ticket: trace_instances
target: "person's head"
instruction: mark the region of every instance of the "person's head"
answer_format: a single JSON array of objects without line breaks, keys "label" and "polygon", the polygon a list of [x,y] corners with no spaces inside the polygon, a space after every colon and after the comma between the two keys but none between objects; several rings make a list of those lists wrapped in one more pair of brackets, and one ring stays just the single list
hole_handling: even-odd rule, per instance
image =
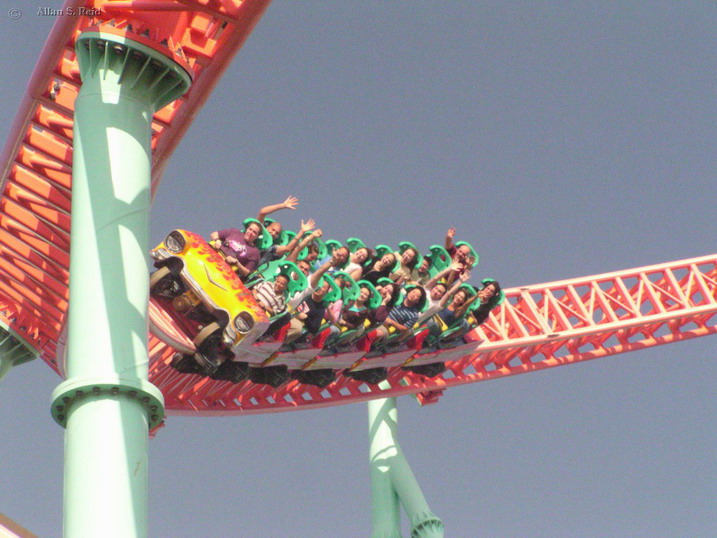
[{"label": "person's head", "polygon": [[398,300],[399,296],[399,286],[392,282],[387,282],[389,283],[379,284],[376,288],[380,295],[381,295],[382,299],[386,301],[386,305],[390,307],[394,306]]},{"label": "person's head", "polygon": [[299,260],[296,264],[299,269],[304,275],[309,276],[311,268],[311,266],[309,262],[305,259],[301,260]]},{"label": "person's head", "polygon": [[325,298],[329,291],[330,291],[331,287],[328,281],[322,278],[321,283],[313,293],[312,298],[316,301],[321,301]]},{"label": "person's head", "polygon": [[308,248],[308,252],[304,259],[308,261],[308,262],[312,262],[316,260],[318,258],[319,252],[319,246],[315,243],[313,242],[308,245],[307,250]]},{"label": "person's head", "polygon": [[289,279],[285,274],[280,274],[275,278],[274,283],[274,291],[279,295],[284,293],[288,285]]},{"label": "person's head", "polygon": [[430,268],[430,261],[429,259],[424,257],[418,269],[418,273],[421,274],[427,274]]},{"label": "person's head", "polygon": [[419,254],[417,250],[413,247],[409,247],[404,250],[401,256],[401,264],[407,267],[411,270],[415,268],[418,263],[419,258]]},{"label": "person's head", "polygon": [[370,289],[368,287],[362,286],[361,285],[359,295],[357,299],[357,301],[361,304],[363,304],[367,302],[370,298],[372,293]]},{"label": "person's head", "polygon": [[377,266],[378,270],[384,270],[392,268],[396,262],[396,256],[392,253],[387,253],[382,256],[378,262]]},{"label": "person's head", "polygon": [[359,247],[351,256],[352,261],[361,265],[369,258],[371,254],[370,250],[366,247]]},{"label": "person's head", "polygon": [[464,262],[468,261],[468,259],[472,257],[471,248],[466,244],[462,244],[456,248],[456,252],[454,257],[459,261]]},{"label": "person's head", "polygon": [[248,244],[253,245],[262,232],[261,225],[256,222],[250,222],[245,229],[244,238]]},{"label": "person's head", "polygon": [[426,297],[426,293],[423,287],[419,286],[414,286],[407,290],[406,296],[403,303],[407,308],[416,307],[420,308],[425,303]]},{"label": "person's head", "polygon": [[465,303],[468,298],[467,292],[463,289],[459,289],[455,294],[452,299],[452,303],[455,307],[459,307]]},{"label": "person's head", "polygon": [[491,308],[496,305],[500,298],[501,288],[499,282],[492,280],[485,280],[483,283],[483,287],[478,293],[481,304],[488,304]]},{"label": "person's head", "polygon": [[344,246],[334,250],[333,256],[334,262],[334,266],[343,266],[349,258],[350,252],[348,248]]},{"label": "person's head", "polygon": [[433,287],[430,292],[430,296],[432,300],[437,301],[441,299],[445,294],[447,290],[446,284],[443,282],[437,282]]},{"label": "person's head", "polygon": [[267,225],[266,228],[268,232],[272,237],[275,241],[281,234],[282,230],[282,226],[279,222],[275,221]]}]

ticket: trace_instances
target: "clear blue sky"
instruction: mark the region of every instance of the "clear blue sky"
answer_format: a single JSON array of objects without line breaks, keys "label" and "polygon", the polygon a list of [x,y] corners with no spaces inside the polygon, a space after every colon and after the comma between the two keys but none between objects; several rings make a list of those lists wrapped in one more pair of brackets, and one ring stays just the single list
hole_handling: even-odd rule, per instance
[{"label": "clear blue sky", "polygon": [[[423,248],[440,241],[450,225],[482,255],[476,277],[493,276],[508,288],[710,254],[715,250],[715,101],[717,85],[717,6],[707,2],[332,2],[275,0],[197,119],[169,164],[152,212],[152,243],[176,226],[204,233],[229,226],[292,193],[301,199],[298,210],[277,215],[286,226],[296,229],[300,218],[314,217],[329,237],[361,236],[368,245],[411,240]],[[447,536],[715,536],[717,487],[714,338],[705,338],[572,366],[449,390],[436,405],[420,408],[410,397],[399,400],[400,441],[434,513],[444,520]],[[359,537],[371,534],[365,404],[313,411],[218,419],[172,417],[150,446],[150,535],[160,537],[229,536]],[[37,361],[11,371],[0,385],[0,510],[41,536],[61,535],[63,432],[49,417],[50,393],[60,380],[44,363]],[[0,125],[6,134],[54,18],[35,16],[37,5],[14,0],[26,13],[18,22],[0,12]]]}]

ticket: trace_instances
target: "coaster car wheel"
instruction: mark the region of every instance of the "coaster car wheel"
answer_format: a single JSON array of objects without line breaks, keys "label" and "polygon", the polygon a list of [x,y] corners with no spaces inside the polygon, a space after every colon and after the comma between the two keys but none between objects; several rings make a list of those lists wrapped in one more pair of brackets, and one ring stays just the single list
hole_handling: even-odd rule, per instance
[{"label": "coaster car wheel", "polygon": [[314,370],[299,370],[290,372],[291,378],[296,380],[303,384],[307,384],[323,388],[333,382],[336,378],[335,372],[331,369],[318,369]]},{"label": "coaster car wheel", "polygon": [[210,378],[221,381],[229,381],[235,384],[239,383],[247,378],[249,369],[247,362],[238,362],[227,359],[219,366],[215,372],[209,375]]},{"label": "coaster car wheel", "polygon": [[371,384],[377,384],[384,380],[388,377],[388,370],[384,367],[379,367],[375,368],[371,368],[362,370],[346,371],[343,374],[358,381],[362,381]]},{"label": "coaster car wheel", "polygon": [[215,373],[222,363],[218,355],[219,348],[221,344],[222,327],[216,322],[212,322],[201,330],[194,339],[193,342],[197,350],[193,357],[202,368],[205,375],[211,375]]},{"label": "coaster car wheel", "polygon": [[431,378],[439,375],[445,371],[446,369],[445,363],[441,362],[427,364],[414,366],[406,366],[402,368],[405,370]]},{"label": "coaster car wheel", "polygon": [[266,384],[276,388],[288,381],[289,379],[288,367],[285,365],[279,365],[275,366],[270,366],[249,368],[249,378],[253,383],[260,384]]},{"label": "coaster car wheel", "polygon": [[171,298],[175,297],[182,292],[181,286],[177,280],[176,276],[172,274],[171,270],[166,265],[158,269],[150,275],[150,282],[149,289],[151,295],[160,296]]}]

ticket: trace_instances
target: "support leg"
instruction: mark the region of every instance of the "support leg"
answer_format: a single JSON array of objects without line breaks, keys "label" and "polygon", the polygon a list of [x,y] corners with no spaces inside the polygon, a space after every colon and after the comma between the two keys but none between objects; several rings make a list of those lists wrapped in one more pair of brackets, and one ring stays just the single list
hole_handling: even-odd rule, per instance
[{"label": "support leg", "polygon": [[399,500],[408,516],[411,526],[411,537],[439,538],[443,536],[443,523],[431,511],[397,440],[397,411],[395,398],[373,400],[368,402],[372,496],[372,521],[374,537],[400,537],[400,516],[398,506]]},{"label": "support leg", "polygon": [[67,366],[67,380],[54,390],[52,412],[56,421],[65,427],[65,478],[64,535],[75,537],[113,536],[120,537],[147,537],[147,431],[163,417],[163,399],[159,390],[148,382],[147,321],[148,295],[147,254],[148,250],[151,162],[151,122],[155,110],[182,95],[190,85],[189,75],[173,59],[114,30],[105,32],[92,28],[79,36],[76,46],[83,84],[75,103],[73,146],[73,182]]}]

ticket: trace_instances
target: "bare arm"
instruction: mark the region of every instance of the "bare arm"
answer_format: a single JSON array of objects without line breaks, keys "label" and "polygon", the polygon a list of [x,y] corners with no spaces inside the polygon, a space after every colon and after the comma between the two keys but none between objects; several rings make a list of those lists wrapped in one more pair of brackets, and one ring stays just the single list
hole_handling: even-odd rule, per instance
[{"label": "bare arm", "polygon": [[461,274],[450,289],[444,294],[439,303],[441,308],[443,308],[447,305],[448,301],[459,289],[461,285],[467,281],[470,277],[470,271]]},{"label": "bare arm", "polygon": [[453,248],[454,244],[454,238],[456,231],[455,227],[450,227],[452,228],[449,228],[446,234],[445,241],[445,246],[446,250],[449,250]]},{"label": "bare arm", "polygon": [[[300,230],[292,239],[287,245],[281,245],[277,246],[276,251],[277,256],[282,256],[293,251],[299,243],[305,232],[307,232],[314,228],[316,222],[312,219],[305,223],[302,219]],[[295,261],[294,259],[289,261]]]},{"label": "bare arm", "polygon": [[297,262],[299,253],[310,243],[315,239],[322,236],[322,232],[319,228],[304,238],[292,251],[287,257],[287,261]]},{"label": "bare arm", "polygon": [[309,281],[311,288],[315,289],[318,285],[322,276],[326,273],[331,266],[333,260],[330,259],[320,266],[318,270],[311,275]]},{"label": "bare arm", "polygon": [[265,218],[268,214],[273,213],[282,209],[295,209],[299,199],[293,196],[289,196],[283,203],[266,206],[261,209],[258,214],[257,220],[263,224]]}]

